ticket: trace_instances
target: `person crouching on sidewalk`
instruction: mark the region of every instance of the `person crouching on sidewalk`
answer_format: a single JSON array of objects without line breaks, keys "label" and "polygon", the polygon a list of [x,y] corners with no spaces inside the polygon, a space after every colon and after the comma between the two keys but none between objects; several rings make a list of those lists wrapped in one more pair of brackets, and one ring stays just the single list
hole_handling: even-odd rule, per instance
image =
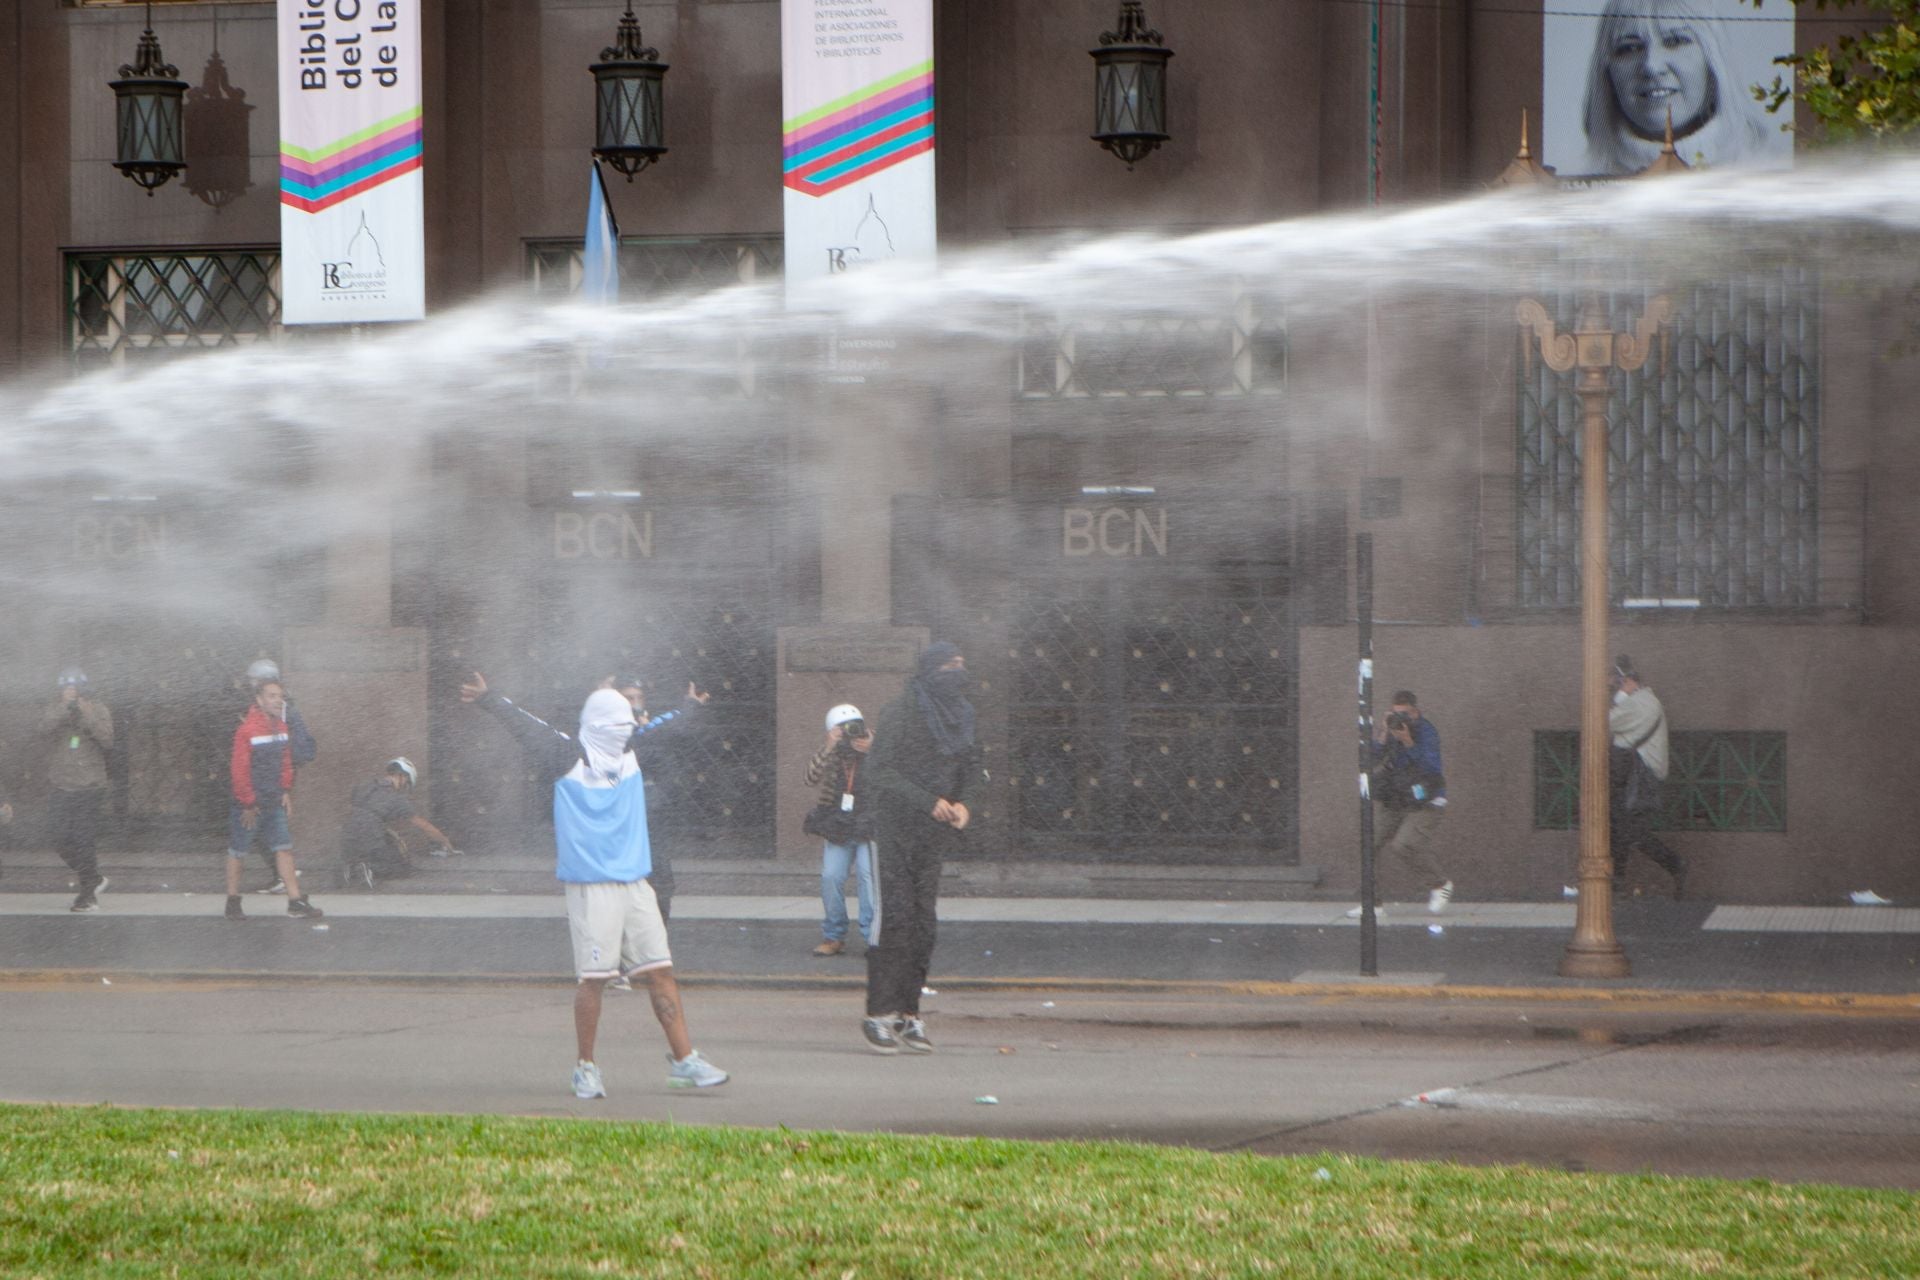
[{"label": "person crouching on sidewalk", "polygon": [[379,777],[356,786],[351,796],[351,810],[342,830],[342,861],[348,881],[359,875],[370,889],[377,877],[391,879],[409,877],[414,870],[400,842],[390,836],[390,831],[404,823],[424,834],[442,854],[452,851],[451,841],[437,827],[417,813],[409,796],[417,783],[418,769],[404,756],[388,761]]},{"label": "person crouching on sidewalk", "polygon": [[262,682],[249,711],[235,731],[230,759],[232,801],[226,875],[226,919],[244,920],[240,884],[244,862],[256,840],[271,851],[288,899],[287,913],[290,917],[317,919],[325,914],[301,892],[288,824],[294,770],[290,730],[284,717],[285,699],[283,687],[276,681]]}]

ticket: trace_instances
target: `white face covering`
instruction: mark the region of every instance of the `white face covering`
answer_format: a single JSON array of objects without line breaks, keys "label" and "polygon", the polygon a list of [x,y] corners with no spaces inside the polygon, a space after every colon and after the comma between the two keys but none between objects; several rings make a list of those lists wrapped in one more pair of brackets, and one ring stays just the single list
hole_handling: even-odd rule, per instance
[{"label": "white face covering", "polygon": [[614,690],[602,689],[591,694],[582,708],[579,727],[579,740],[584,749],[587,764],[594,773],[603,777],[616,778],[624,774],[623,762],[632,760],[625,750],[636,726],[633,708],[627,699]]}]

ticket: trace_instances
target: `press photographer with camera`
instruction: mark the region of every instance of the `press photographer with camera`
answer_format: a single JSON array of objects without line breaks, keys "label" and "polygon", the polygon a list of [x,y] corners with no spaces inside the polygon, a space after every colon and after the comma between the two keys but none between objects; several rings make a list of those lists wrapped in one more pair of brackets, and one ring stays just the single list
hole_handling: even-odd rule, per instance
[{"label": "press photographer with camera", "polygon": [[871,805],[860,803],[858,775],[874,739],[858,707],[841,703],[826,713],[826,743],[810,760],[805,780],[818,790],[817,800],[803,822],[803,830],[823,839],[821,890],[823,910],[823,941],[812,950],[815,956],[828,957],[843,952],[848,926],[844,889],[850,868],[856,876],[860,938],[870,945],[873,916],[873,817]]},{"label": "press photographer with camera", "polygon": [[[1444,911],[1453,897],[1454,883],[1443,873],[1433,851],[1434,838],[1448,804],[1439,731],[1422,713],[1412,690],[1399,690],[1392,695],[1390,714],[1375,728],[1374,767],[1369,782],[1373,805],[1375,834],[1382,855],[1418,874],[1428,891],[1427,911],[1436,915]],[[1359,907],[1347,914],[1358,917]]]}]

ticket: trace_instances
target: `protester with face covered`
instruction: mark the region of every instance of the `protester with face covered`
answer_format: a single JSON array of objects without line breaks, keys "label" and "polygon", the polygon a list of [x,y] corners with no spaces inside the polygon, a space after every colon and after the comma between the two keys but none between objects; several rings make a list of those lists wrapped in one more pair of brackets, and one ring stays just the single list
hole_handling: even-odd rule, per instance
[{"label": "protester with face covered", "polygon": [[520,742],[534,766],[552,778],[557,877],[565,891],[577,979],[574,1012],[578,1058],[571,1082],[577,1098],[606,1097],[603,1077],[594,1057],[605,988],[613,979],[640,976],[649,987],[652,1007],[668,1043],[669,1086],[703,1088],[725,1084],[730,1076],[705,1059],[690,1043],[665,928],[648,875],[651,859],[642,758],[655,734],[640,735],[632,703],[614,689],[598,688],[588,696],[580,714],[578,738],[569,736],[490,691],[482,674],[474,671],[460,687],[461,700],[492,713]]},{"label": "protester with face covered", "polygon": [[1590,63],[1583,117],[1589,147],[1579,172],[1584,175],[1620,176],[1648,169],[1662,151],[1670,117],[1676,153],[1689,164],[1726,165],[1767,159],[1770,131],[1777,131],[1723,52],[1717,31],[1720,22],[1706,6],[1689,0],[1611,0],[1602,14]]},{"label": "protester with face covered", "polygon": [[919,1008],[936,939],[938,890],[943,858],[956,849],[985,780],[975,733],[975,711],[967,695],[972,683],[958,647],[943,642],[930,645],[921,655],[903,694],[880,711],[864,770],[863,791],[874,800],[876,885],[863,1035],[869,1048],[878,1053],[933,1052]]},{"label": "protester with face covered", "polygon": [[79,914],[98,910],[97,894],[105,889],[109,879],[98,871],[96,852],[101,811],[108,784],[107,755],[114,743],[114,724],[109,708],[93,694],[86,672],[70,667],[57,678],[58,698],[44,711],[41,722],[47,750],[48,826],[56,850],[75,876],[78,892],[69,909]]}]

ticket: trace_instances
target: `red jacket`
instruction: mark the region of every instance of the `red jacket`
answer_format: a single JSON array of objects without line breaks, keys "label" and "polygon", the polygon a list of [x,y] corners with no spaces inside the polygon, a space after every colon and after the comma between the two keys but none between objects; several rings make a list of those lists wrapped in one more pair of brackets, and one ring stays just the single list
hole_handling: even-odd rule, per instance
[{"label": "red jacket", "polygon": [[262,803],[278,804],[281,796],[293,786],[294,772],[288,725],[283,719],[271,717],[256,705],[251,707],[235,731],[230,760],[231,787],[235,803],[242,808],[256,807]]}]

